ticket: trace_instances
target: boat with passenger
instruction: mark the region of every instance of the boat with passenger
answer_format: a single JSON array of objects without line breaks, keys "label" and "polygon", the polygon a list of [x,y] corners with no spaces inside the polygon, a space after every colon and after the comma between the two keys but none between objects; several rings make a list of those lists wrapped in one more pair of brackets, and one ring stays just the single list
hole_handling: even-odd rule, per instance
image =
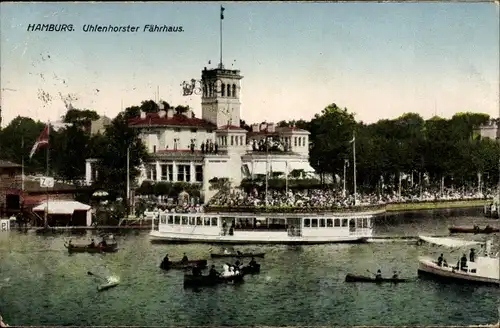
[{"label": "boat with passenger", "polygon": [[470,247],[476,245],[480,245],[484,248],[484,252],[483,256],[477,256],[475,248],[470,248],[469,258],[467,258],[465,251],[455,264],[448,264],[443,253],[436,260],[429,257],[419,257],[418,276],[428,276],[439,280],[472,283],[495,285],[500,285],[499,270],[499,262],[498,253],[492,256],[492,241],[489,240],[484,243],[477,241],[470,241],[451,238],[443,238],[419,236],[420,240],[436,245],[457,249]]},{"label": "boat with passenger", "polygon": [[166,241],[235,244],[311,244],[334,243],[353,243],[366,242],[373,234],[373,221],[376,216],[385,212],[385,207],[381,206],[355,207],[350,211],[341,211],[304,209],[300,212],[288,210],[284,208],[277,211],[264,208],[240,208],[214,209],[206,208],[205,211],[193,213],[176,213],[165,211],[158,214],[158,220],[153,222],[150,234],[152,242]]}]

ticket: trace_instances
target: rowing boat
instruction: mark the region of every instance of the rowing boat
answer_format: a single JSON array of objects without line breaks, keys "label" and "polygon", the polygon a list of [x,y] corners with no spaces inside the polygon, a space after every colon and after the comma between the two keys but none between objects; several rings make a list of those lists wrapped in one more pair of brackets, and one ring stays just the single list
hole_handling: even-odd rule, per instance
[{"label": "rowing boat", "polygon": [[207,265],[207,260],[202,259],[204,260],[192,260],[184,262],[180,261],[168,262],[168,265],[164,262],[161,263],[160,268],[165,270],[174,269],[188,269],[196,266],[201,268],[205,268]]},{"label": "rowing boat", "polygon": [[254,257],[263,258],[265,255],[265,253],[235,253],[219,254],[211,253],[211,258],[226,258],[230,257],[237,258],[249,258]]},{"label": "rowing boat", "polygon": [[452,233],[468,233],[483,234],[487,234],[491,233],[500,232],[500,228],[494,228],[490,226],[487,226],[483,228],[481,228],[477,226],[453,226],[449,227],[449,232]]},{"label": "rowing boat", "polygon": [[260,269],[261,265],[257,263],[251,266],[248,265],[244,266],[241,267],[241,271],[244,275],[249,274],[256,274],[260,273]]},{"label": "rowing boat", "polygon": [[409,279],[397,278],[378,278],[366,276],[350,274],[346,274],[345,282],[355,282],[376,283],[383,283],[387,282],[396,283],[401,283],[410,281]]},{"label": "rowing boat", "polygon": [[102,291],[115,287],[119,284],[119,281],[115,279],[109,279],[105,284],[98,286],[98,291]]},{"label": "rowing boat", "polygon": [[184,274],[184,287],[196,287],[209,286],[213,286],[221,284],[232,284],[242,282],[244,274],[241,273],[237,275],[227,276],[228,277],[220,276],[212,277],[208,275],[195,276],[191,274]]},{"label": "rowing boat", "polygon": [[78,245],[70,244],[72,245],[66,244],[64,245],[67,249],[69,253],[113,253],[118,251],[118,246],[115,242],[115,244],[109,244],[106,246],[98,246],[92,247],[88,245]]}]

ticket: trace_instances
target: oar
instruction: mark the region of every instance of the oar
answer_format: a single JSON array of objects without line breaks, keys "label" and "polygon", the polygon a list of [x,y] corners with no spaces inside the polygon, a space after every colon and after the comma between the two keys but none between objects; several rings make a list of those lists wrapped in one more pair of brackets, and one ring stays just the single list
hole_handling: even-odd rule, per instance
[{"label": "oar", "polygon": [[107,281],[107,279],[102,277],[103,276],[100,276],[89,271],[87,271],[87,274],[91,276],[96,276],[94,277],[104,280],[102,281]]}]

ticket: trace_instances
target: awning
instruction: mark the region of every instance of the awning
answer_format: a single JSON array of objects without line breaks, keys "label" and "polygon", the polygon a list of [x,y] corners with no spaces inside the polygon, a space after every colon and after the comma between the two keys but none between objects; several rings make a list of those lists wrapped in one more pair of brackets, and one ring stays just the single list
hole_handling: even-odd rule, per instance
[{"label": "awning", "polygon": [[249,164],[249,169],[251,174],[256,175],[261,174],[265,175],[267,171],[267,167],[266,162],[254,162]]},{"label": "awning", "polygon": [[[91,206],[75,201],[48,201],[48,214],[64,214],[69,215],[74,213],[74,211],[87,211],[91,209]],[[39,205],[33,208],[33,211],[44,211],[47,207],[47,200]]]},{"label": "awning", "polygon": [[314,173],[315,171],[310,165],[308,162],[304,161],[302,162],[289,162],[288,167],[289,172],[293,171],[294,170],[302,170],[305,172],[309,172]]},{"label": "awning", "polygon": [[287,171],[287,166],[286,162],[282,161],[272,161],[270,164],[270,171],[275,172],[279,172],[286,173]]}]

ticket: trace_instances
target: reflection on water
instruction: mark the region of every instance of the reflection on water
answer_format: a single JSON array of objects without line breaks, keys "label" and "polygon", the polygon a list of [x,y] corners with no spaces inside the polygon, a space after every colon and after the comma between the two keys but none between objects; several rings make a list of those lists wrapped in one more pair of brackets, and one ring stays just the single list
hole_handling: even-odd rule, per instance
[{"label": "reflection on water", "polygon": [[[0,235],[0,311],[7,323],[30,325],[215,325],[223,324],[308,325],[335,324],[349,325],[378,324],[398,325],[453,324],[485,324],[497,321],[497,289],[479,286],[445,285],[429,280],[417,281],[395,285],[344,283],[346,273],[369,274],[379,268],[388,276],[394,270],[400,271],[400,277],[416,277],[417,256],[430,254],[436,256],[442,249],[427,245],[418,247],[412,242],[396,242],[355,245],[342,244],[310,246],[243,246],[237,249],[243,251],[265,251],[265,259],[257,259],[262,265],[262,274],[245,277],[245,283],[238,286],[221,286],[194,291],[182,289],[183,276],[181,271],[165,272],[157,268],[166,252],[172,260],[180,259],[184,251],[191,258],[209,258],[210,251],[218,252],[221,248],[215,245],[190,244],[182,245],[151,245],[145,232],[122,235],[115,234],[121,250],[114,254],[67,254],[63,245],[70,235],[41,236],[12,232]],[[446,230],[449,223],[478,222],[481,218],[460,217],[438,221],[434,218],[404,220],[400,225],[378,222],[376,228],[380,235],[439,234],[439,229]],[[118,287],[99,293],[95,279],[87,274],[88,271],[104,276],[119,275],[121,283]],[[89,237],[72,236],[74,242],[87,242]],[[218,267],[230,259],[221,259],[214,262]],[[469,236],[476,239],[485,236]]]}]

